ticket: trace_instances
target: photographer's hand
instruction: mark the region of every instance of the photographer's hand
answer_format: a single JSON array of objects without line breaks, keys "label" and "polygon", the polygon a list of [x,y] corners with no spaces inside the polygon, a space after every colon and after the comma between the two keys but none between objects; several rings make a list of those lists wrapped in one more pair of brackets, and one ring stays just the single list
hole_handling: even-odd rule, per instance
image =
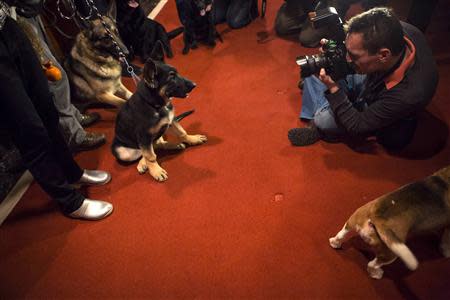
[{"label": "photographer's hand", "polygon": [[328,88],[329,92],[333,94],[337,92],[339,89],[339,87],[335,81],[328,75],[327,74],[324,68],[323,67],[320,71],[319,78],[326,86]]},{"label": "photographer's hand", "polygon": [[327,44],[329,40],[324,38],[323,37],[320,41],[320,45],[321,45],[319,49],[320,53],[324,53],[325,51],[323,47],[323,46]]}]

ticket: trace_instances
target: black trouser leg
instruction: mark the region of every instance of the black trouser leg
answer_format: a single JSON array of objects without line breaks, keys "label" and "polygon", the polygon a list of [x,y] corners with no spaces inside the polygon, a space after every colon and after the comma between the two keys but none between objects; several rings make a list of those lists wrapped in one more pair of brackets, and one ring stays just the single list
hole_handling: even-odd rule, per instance
[{"label": "black trouser leg", "polygon": [[45,77],[42,71],[41,66],[28,39],[14,21],[8,18],[3,28],[0,32],[0,112],[1,120],[9,130],[23,158],[25,164],[36,180],[47,193],[58,202],[64,212],[69,213],[79,208],[84,198],[78,191],[68,184],[80,178],[83,171],[74,160],[60,131],[57,112]]}]

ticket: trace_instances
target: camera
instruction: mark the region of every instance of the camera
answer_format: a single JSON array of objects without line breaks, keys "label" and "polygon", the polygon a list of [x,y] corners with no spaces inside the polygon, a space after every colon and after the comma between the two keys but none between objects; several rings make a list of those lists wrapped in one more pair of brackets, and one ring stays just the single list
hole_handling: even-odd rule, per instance
[{"label": "camera", "polygon": [[301,77],[304,78],[315,74],[319,74],[321,68],[325,69],[328,75],[330,75],[335,81],[344,78],[346,75],[354,73],[354,72],[350,64],[346,60],[346,48],[344,43],[345,37],[345,33],[342,22],[335,8],[333,7],[330,7],[316,11],[310,18],[314,28],[320,28],[324,26],[328,26],[332,38],[326,44],[322,46],[323,53],[316,54],[309,56],[301,56],[297,57],[296,62],[300,67],[301,71]]}]

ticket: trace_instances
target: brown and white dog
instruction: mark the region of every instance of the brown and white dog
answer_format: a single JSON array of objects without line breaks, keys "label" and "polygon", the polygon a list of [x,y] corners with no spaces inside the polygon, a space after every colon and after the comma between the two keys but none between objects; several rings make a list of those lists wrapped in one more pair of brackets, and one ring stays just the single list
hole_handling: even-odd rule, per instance
[{"label": "brown and white dog", "polygon": [[114,22],[111,18],[104,16],[103,20],[97,19],[89,22],[89,27],[78,34],[75,43],[65,64],[67,73],[75,94],[80,99],[97,100],[120,108],[133,94],[122,84],[121,77],[122,69],[117,49],[105,27],[103,21],[120,49],[126,56],[129,52],[121,40],[117,28]]},{"label": "brown and white dog", "polygon": [[331,247],[340,248],[347,233],[354,230],[360,235],[362,239],[374,249],[376,256],[367,266],[367,271],[372,278],[381,279],[383,275],[382,266],[393,262],[398,256],[410,270],[415,270],[418,266],[418,261],[412,252],[405,244],[407,237],[443,229],[440,246],[442,254],[446,257],[450,257],[450,194],[449,190],[450,180],[450,166],[438,171],[425,179],[403,186],[395,191],[374,200],[357,209],[345,224],[343,228],[336,236],[329,239]]}]

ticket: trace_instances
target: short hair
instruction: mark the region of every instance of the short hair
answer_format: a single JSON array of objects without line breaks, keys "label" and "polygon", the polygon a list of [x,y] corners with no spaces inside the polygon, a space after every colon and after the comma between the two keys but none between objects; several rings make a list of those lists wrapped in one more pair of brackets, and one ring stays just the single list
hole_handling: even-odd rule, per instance
[{"label": "short hair", "polygon": [[356,33],[363,33],[363,46],[372,55],[382,48],[386,48],[390,50],[393,55],[398,55],[403,51],[405,44],[403,29],[399,20],[391,9],[384,7],[377,7],[355,16],[348,21],[346,26],[347,34]]}]

